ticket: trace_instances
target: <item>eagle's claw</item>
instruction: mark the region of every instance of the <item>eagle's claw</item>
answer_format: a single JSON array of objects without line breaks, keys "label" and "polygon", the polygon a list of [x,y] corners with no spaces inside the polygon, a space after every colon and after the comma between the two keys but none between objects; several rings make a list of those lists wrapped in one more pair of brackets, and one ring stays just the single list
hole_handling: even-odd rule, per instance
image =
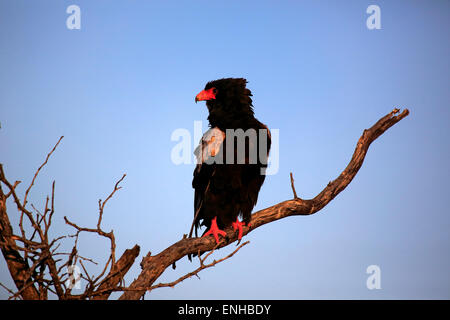
[{"label": "eagle's claw", "polygon": [[219,229],[217,225],[217,220],[216,222],[217,217],[215,217],[215,218],[211,220],[211,226],[209,230],[201,237],[204,237],[209,235],[213,235],[215,239],[217,244],[219,243],[219,235],[221,235],[224,237],[226,237],[226,232],[222,230]]},{"label": "eagle's claw", "polygon": [[232,226],[234,230],[238,230],[238,244],[239,244],[242,238],[243,234],[243,226],[248,226],[248,227],[252,226],[249,224],[251,223],[247,224],[244,222],[240,222],[238,218],[235,223],[234,221],[232,224]]}]

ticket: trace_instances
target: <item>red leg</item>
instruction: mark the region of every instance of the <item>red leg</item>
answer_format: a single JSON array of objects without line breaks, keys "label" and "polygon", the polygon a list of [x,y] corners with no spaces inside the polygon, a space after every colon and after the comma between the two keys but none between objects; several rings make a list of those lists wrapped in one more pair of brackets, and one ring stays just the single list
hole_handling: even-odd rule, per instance
[{"label": "red leg", "polygon": [[202,236],[204,237],[209,235],[213,235],[215,239],[217,244],[219,243],[219,237],[218,235],[226,236],[226,232],[222,230],[219,229],[217,225],[217,217],[214,217],[211,221],[211,226],[209,230]]},{"label": "red leg", "polygon": [[236,222],[233,222],[232,225],[234,230],[238,230],[238,240],[239,242],[242,238],[243,234],[243,226],[247,226],[250,227],[250,224],[247,225],[245,222],[240,222],[238,218],[237,218]]}]

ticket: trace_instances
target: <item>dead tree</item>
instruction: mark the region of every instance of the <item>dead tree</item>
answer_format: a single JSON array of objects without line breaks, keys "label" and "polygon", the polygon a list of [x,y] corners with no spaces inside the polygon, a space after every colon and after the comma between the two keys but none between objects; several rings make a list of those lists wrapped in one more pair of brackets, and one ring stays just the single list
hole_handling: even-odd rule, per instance
[{"label": "dead tree", "polygon": [[[184,280],[231,257],[249,242],[244,242],[228,255],[221,259],[205,262],[216,249],[227,246],[237,240],[237,235],[230,228],[226,230],[227,235],[217,244],[212,237],[198,238],[188,238],[185,234],[182,239],[153,257],[150,252],[144,257],[141,263],[142,273],[128,286],[124,286],[124,277],[139,254],[140,249],[138,245],[125,251],[117,260],[114,231],[106,232],[101,227],[105,206],[119,189],[125,174],[116,182],[113,190],[105,200],[98,200],[98,218],[96,227],[90,228],[79,226],[64,216],[64,221],[73,228],[75,233],[50,239],[48,233],[55,212],[54,203],[55,181],[52,185],[51,194],[44,202],[44,208],[40,211],[32,204],[28,205],[28,196],[40,171],[45,165],[63,137],[62,136],[36,172],[23,197],[18,196],[16,188],[20,181],[12,183],[7,179],[2,164],[0,164],[0,247],[9,271],[17,290],[12,290],[1,284],[0,285],[11,294],[10,299],[21,299],[40,300],[47,299],[50,291],[60,300],[108,299],[111,293],[117,291],[122,291],[121,300],[138,300],[147,292],[157,288],[172,287]],[[277,204],[252,214],[250,227],[244,227],[244,235],[265,224],[293,215],[310,215],[319,211],[337,196],[354,178],[362,165],[370,144],[387,130],[409,114],[407,108],[401,113],[395,109],[375,123],[370,129],[366,129],[358,141],[350,162],[340,175],[332,181],[313,199],[305,200],[297,196],[291,172],[290,180],[294,198]],[[78,240],[81,234],[88,232],[107,238],[110,243],[110,255],[101,272],[95,277],[89,274],[84,264],[93,260],[79,255]],[[169,283],[154,284],[164,271],[181,259],[191,255],[197,255],[199,266],[191,272]],[[75,295],[71,293],[73,276],[68,268],[79,263],[83,270],[79,276],[88,282],[83,293]],[[11,196],[19,215],[18,233],[14,233],[7,211],[6,202]],[[59,252],[60,240],[72,238],[74,242],[71,252]],[[25,221],[31,226],[27,229],[24,225]],[[202,257],[200,253],[208,252]]]}]

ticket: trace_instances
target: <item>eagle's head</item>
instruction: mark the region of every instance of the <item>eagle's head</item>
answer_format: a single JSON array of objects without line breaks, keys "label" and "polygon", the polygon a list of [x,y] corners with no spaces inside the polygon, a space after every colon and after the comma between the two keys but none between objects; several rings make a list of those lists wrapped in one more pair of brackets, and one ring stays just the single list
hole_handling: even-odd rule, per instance
[{"label": "eagle's head", "polygon": [[232,123],[249,117],[253,117],[253,112],[252,99],[250,98],[252,95],[250,90],[246,88],[247,79],[242,78],[225,78],[208,82],[205,87],[195,98],[195,102],[201,101],[205,101],[209,111],[209,115],[208,119],[211,126],[213,126],[232,128]]}]

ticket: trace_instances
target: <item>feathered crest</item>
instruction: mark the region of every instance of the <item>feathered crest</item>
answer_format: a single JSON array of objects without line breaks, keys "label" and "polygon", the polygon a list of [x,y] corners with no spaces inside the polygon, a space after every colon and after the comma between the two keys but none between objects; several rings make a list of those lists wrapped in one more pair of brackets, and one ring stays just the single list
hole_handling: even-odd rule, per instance
[{"label": "feathered crest", "polygon": [[251,96],[253,95],[250,90],[245,85],[249,82],[244,78],[224,78],[212,81],[206,83],[205,90],[215,87],[217,90],[216,99],[208,100],[206,104],[210,113],[208,119],[212,127],[216,126],[230,128],[230,121],[238,119],[253,118],[254,114]]}]

